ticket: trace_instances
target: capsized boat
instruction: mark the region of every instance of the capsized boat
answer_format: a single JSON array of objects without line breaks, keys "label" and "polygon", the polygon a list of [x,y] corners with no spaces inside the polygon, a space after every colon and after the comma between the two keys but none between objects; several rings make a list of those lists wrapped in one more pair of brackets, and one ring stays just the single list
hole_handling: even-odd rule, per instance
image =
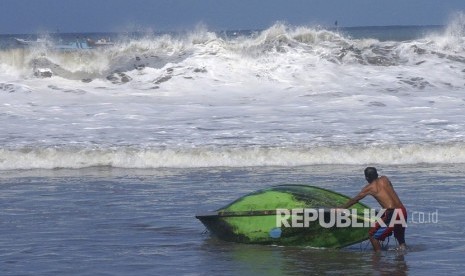
[{"label": "capsized boat", "polygon": [[50,45],[50,42],[45,39],[41,38],[39,38],[36,40],[29,40],[18,38],[14,38],[14,39],[18,45],[25,46],[46,46]]},{"label": "capsized boat", "polygon": [[[270,244],[286,246],[305,246],[321,248],[340,248],[364,241],[368,238],[367,229],[370,223],[365,223],[364,211],[370,208],[360,202],[351,207],[353,213],[352,220],[356,221],[358,227],[349,226],[345,227],[338,227],[336,223],[331,227],[331,216],[338,212],[334,208],[347,202],[349,197],[329,190],[313,186],[301,185],[281,185],[264,189],[248,194],[221,208],[214,212],[196,215],[196,218],[200,220],[212,234],[223,240],[242,243],[259,244]],[[303,223],[302,214],[293,216],[291,211],[301,209],[323,210],[323,224],[318,220],[310,222],[302,227],[294,222]],[[287,213],[292,215],[286,217],[282,215]],[[282,225],[278,225],[278,221],[283,222]]]},{"label": "capsized boat", "polygon": [[32,40],[27,40],[18,38],[14,38],[17,44],[23,46],[45,46],[52,50],[72,51],[79,50],[87,50],[96,48],[98,46],[106,46],[113,45],[112,43],[108,43],[104,44],[100,43],[95,43],[91,45],[86,41],[79,39],[75,41],[70,42],[66,44],[55,44],[51,42],[44,39],[38,39],[34,41]]},{"label": "capsized boat", "polygon": [[86,43],[88,42],[78,40],[77,41],[68,43],[69,44],[62,44],[54,45],[53,48],[55,50],[71,51],[76,50],[88,50],[93,48]]},{"label": "capsized boat", "polygon": [[89,38],[86,39],[87,44],[91,47],[98,47],[113,46],[114,44],[115,43],[111,42],[109,38],[107,39],[103,38],[96,40],[96,41]]}]

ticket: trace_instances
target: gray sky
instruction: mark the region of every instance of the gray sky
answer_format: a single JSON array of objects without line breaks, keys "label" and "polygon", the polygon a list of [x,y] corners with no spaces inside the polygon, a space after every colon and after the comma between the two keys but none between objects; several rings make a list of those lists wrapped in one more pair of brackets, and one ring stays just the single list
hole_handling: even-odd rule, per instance
[{"label": "gray sky", "polygon": [[315,25],[332,26],[337,19],[340,26],[375,26],[398,25],[446,25],[454,12],[465,11],[465,0],[0,0],[0,34],[36,33],[48,31],[73,32],[113,32],[133,30],[173,31],[194,29],[199,23],[206,25],[208,29],[215,30],[260,29],[267,28],[279,20],[294,25]]}]

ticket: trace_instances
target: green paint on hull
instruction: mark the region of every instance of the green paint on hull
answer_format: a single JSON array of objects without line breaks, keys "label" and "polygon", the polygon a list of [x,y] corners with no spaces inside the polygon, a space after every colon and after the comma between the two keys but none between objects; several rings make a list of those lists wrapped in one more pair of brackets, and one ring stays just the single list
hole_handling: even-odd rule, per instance
[{"label": "green paint on hull", "polygon": [[292,194],[288,192],[279,191],[269,189],[271,190],[262,190],[261,192],[257,193],[250,194],[241,198],[225,207],[221,208],[218,212],[235,212],[240,211],[263,210],[274,210],[277,208],[289,209],[294,208],[302,208],[306,206],[304,201],[299,200]]},{"label": "green paint on hull", "polygon": [[[339,248],[363,241],[368,238],[366,227],[323,228],[318,221],[310,223],[307,227],[277,227],[276,209],[322,208],[327,209],[337,207],[348,201],[349,197],[324,189],[312,186],[300,185],[282,185],[258,191],[244,196],[211,214],[203,216],[197,216],[213,234],[224,240],[245,243],[319,247],[332,248]],[[360,218],[356,220],[362,224],[363,209],[370,209],[366,205],[358,203],[350,208],[357,209]],[[288,220],[291,225],[292,216]]]}]

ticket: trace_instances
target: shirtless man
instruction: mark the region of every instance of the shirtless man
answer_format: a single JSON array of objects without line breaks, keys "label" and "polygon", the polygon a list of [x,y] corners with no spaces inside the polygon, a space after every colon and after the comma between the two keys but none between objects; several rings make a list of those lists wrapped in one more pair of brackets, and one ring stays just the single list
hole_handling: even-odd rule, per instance
[{"label": "shirtless man", "polygon": [[[370,195],[374,197],[385,211],[385,212],[381,218],[387,226],[383,227],[377,222],[369,231],[369,237],[375,251],[381,251],[380,239],[382,241],[394,232],[394,236],[397,240],[399,244],[398,250],[406,250],[405,237],[405,225],[400,224],[400,221],[406,222],[407,217],[407,213],[405,208],[394,189],[389,179],[385,176],[378,177],[377,169],[373,167],[367,167],[364,172],[365,174],[365,178],[369,183],[362,189],[360,193],[343,205],[342,208],[346,209],[365,197],[365,196]],[[397,223],[391,227],[389,227],[393,214],[397,214],[395,218]]]}]

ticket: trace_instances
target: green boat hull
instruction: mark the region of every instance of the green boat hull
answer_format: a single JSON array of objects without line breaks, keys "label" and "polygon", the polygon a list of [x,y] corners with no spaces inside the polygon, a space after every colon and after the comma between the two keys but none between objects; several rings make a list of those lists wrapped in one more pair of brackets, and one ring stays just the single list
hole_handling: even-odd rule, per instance
[{"label": "green boat hull", "polygon": [[[313,209],[325,211],[319,215],[323,216],[326,223],[330,222],[331,212],[336,212],[329,209],[345,204],[350,197],[328,190],[312,186],[300,185],[280,185],[251,193],[240,198],[215,212],[196,216],[207,228],[212,234],[223,240],[242,243],[255,244],[269,244],[285,246],[305,246],[321,248],[339,248],[364,241],[368,238],[368,231],[369,223],[364,223],[363,210],[370,208],[359,202],[350,208],[356,210],[351,220],[357,221],[358,227],[349,226],[345,227],[322,225],[319,220],[310,222],[303,226],[302,213],[294,215],[299,217],[293,221],[292,210]],[[277,224],[277,215],[280,219],[281,225]],[[283,212],[287,212],[288,217],[283,216]],[[298,228],[293,222],[299,222]]]}]

